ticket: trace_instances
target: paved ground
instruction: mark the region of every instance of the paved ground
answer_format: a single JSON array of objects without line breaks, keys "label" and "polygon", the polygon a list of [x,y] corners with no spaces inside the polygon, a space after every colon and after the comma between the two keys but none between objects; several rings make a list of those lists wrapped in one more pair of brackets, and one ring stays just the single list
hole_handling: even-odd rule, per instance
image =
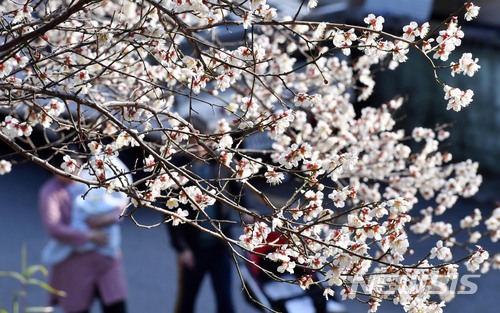
[{"label": "paved ground", "polygon": [[[128,303],[130,313],[149,313],[172,312],[176,279],[175,256],[168,244],[167,232],[163,227],[148,229],[139,228],[127,219],[122,225],[123,239],[123,250],[130,297]],[[39,264],[40,251],[47,239],[40,223],[37,208],[37,193],[40,186],[49,176],[45,171],[31,165],[14,167],[14,173],[0,177],[0,270],[19,270],[21,245],[26,244],[28,251],[28,264]],[[491,313],[498,312],[496,301],[500,295],[500,274],[496,273],[478,279],[479,290],[477,294],[462,297],[448,305],[448,312],[478,312]],[[464,210],[470,210],[480,203],[489,204],[495,201],[500,201],[498,180],[485,183],[484,189],[475,200],[462,205]],[[212,313],[214,309],[211,292],[206,281],[201,296],[197,303],[197,313]],[[6,306],[12,298],[13,290],[17,287],[13,280],[6,278],[0,278],[0,306]],[[238,313],[254,313],[259,312],[245,302],[236,275],[234,291]],[[44,305],[47,296],[37,288],[28,288],[28,302],[33,305]],[[146,226],[160,221],[160,216],[150,212],[144,212],[138,216],[138,221]],[[350,313],[366,312],[368,308],[355,302],[345,302]],[[403,312],[401,308],[396,309],[393,305],[387,304],[378,312]],[[489,244],[488,249],[499,251],[498,245]],[[93,313],[100,311],[94,309]]]}]

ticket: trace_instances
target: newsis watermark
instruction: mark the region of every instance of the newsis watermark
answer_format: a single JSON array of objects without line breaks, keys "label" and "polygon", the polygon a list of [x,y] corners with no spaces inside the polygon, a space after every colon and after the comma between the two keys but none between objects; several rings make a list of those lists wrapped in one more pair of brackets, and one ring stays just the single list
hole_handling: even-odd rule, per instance
[{"label": "newsis watermark", "polygon": [[351,282],[351,291],[358,292],[370,293],[374,291],[379,294],[388,296],[397,294],[412,294],[416,292],[424,291],[428,294],[435,295],[449,294],[466,295],[475,294],[478,289],[478,285],[472,280],[480,278],[481,274],[470,274],[460,275],[456,274],[452,279],[447,275],[428,275],[424,277],[413,278],[408,276],[395,274],[381,274],[377,275],[371,275],[366,279],[357,279]]}]

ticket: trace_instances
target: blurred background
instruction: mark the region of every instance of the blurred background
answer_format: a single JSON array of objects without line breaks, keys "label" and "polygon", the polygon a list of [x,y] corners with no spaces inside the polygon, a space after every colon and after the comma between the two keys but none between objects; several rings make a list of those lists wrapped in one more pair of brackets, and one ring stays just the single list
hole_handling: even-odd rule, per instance
[{"label": "blurred background", "polygon": [[[146,226],[153,225],[162,221],[162,215],[151,211],[141,210],[134,216],[138,223],[146,227],[138,227],[129,218],[121,222],[123,259],[129,296],[127,300],[129,313],[154,313],[173,312],[175,302],[177,275],[176,255],[170,244],[167,230],[164,224],[150,229]],[[51,176],[48,172],[30,163],[17,166],[11,174],[0,177],[0,271],[21,271],[21,251],[23,244],[27,251],[26,265],[40,264],[41,251],[49,238],[41,225],[37,202],[39,187]],[[500,274],[498,270],[492,270],[487,274],[469,280],[477,286],[477,292],[470,295],[460,295],[447,306],[445,312],[466,313],[474,312],[498,313],[497,303],[500,287]],[[7,277],[0,277],[0,307],[10,308],[12,302],[16,297],[20,299],[21,292],[26,294],[27,305],[34,306],[47,305],[48,295],[36,285],[25,288],[14,279]],[[491,201],[500,201],[498,190],[500,184],[486,181],[478,196],[458,202],[446,220],[456,226],[460,219],[469,214],[477,207],[486,209],[491,207]],[[263,313],[248,302],[237,274],[233,271],[233,292],[237,313]],[[209,284],[209,280],[205,280],[196,304],[196,313],[215,313],[214,296]],[[293,192],[294,184],[284,184],[267,195],[276,204],[283,202],[283,197]],[[419,254],[424,253],[432,248],[432,239],[423,240],[410,234],[410,240]],[[367,305],[353,300],[342,301],[348,313],[368,312]],[[403,309],[388,302],[381,305],[379,312],[386,313],[403,313]],[[499,245],[488,240],[482,240],[483,247],[491,253],[499,252]],[[38,274],[34,278],[46,281],[46,277]],[[100,313],[97,303],[91,313]],[[61,313],[60,309],[53,312]]]}]

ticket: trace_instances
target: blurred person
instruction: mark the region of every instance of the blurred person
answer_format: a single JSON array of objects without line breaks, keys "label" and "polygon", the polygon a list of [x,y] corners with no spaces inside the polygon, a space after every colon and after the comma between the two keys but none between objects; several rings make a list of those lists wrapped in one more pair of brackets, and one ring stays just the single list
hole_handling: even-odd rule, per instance
[{"label": "blurred person", "polygon": [[[178,273],[178,290],[174,313],[193,313],[201,284],[205,276],[209,275],[216,300],[216,313],[231,313],[235,312],[232,293],[232,258],[230,249],[225,241],[209,234],[187,223],[174,226],[170,223],[166,223],[170,234],[171,244],[177,253]],[[184,166],[200,178],[196,180],[204,187],[209,187],[211,179],[218,177],[223,170],[218,166],[217,162],[204,156],[204,149],[192,141],[192,155],[184,156],[173,161],[177,166]],[[213,220],[230,220],[231,209],[219,201],[218,201],[203,210]],[[188,219],[206,219],[188,204],[180,206],[189,212]],[[206,133],[207,127],[204,121],[193,117],[191,121],[194,127],[202,133]],[[236,184],[229,184],[229,192],[233,195],[241,194]],[[201,221],[197,223],[207,229],[216,231],[210,221]],[[230,224],[224,222],[219,225],[224,234],[229,235]],[[245,197],[240,197],[239,202],[244,205]]]},{"label": "blurred person", "polygon": [[[293,274],[285,273],[281,273],[277,270],[279,263],[262,256],[278,251],[278,247],[289,244],[287,238],[277,231],[273,231],[267,236],[266,241],[269,245],[264,245],[258,248],[254,249],[254,253],[247,253],[247,257],[251,262],[245,264],[249,269],[250,273],[257,283],[260,290],[265,296],[271,304],[271,308],[279,312],[304,312],[327,313],[327,301],[323,293],[323,288],[314,284],[306,289],[302,289],[293,284],[284,284],[271,277],[269,273],[284,280],[298,280],[304,275],[309,275],[317,281],[318,277],[314,272],[297,267]],[[311,301],[305,301],[292,303],[300,298],[303,299],[306,297]],[[329,301],[334,301],[331,297]]]},{"label": "blurred person", "polygon": [[[119,248],[119,235],[118,222],[121,211],[128,203],[128,199],[123,194],[117,193],[106,195],[97,190],[92,190],[87,194],[91,197],[87,200],[81,198],[88,188],[83,184],[76,182],[65,176],[55,175],[42,186],[39,193],[39,207],[42,221],[51,239],[44,249],[42,257],[52,267],[50,273],[50,285],[56,289],[66,292],[66,297],[50,294],[50,305],[59,305],[67,313],[84,313],[89,312],[94,299],[98,298],[104,313],[126,313],[126,288],[121,255]],[[112,162],[113,166],[127,172],[126,166],[116,157]],[[81,162],[75,161],[78,163],[73,174],[78,175],[82,166]],[[81,175],[86,178],[91,178],[88,169],[84,169]],[[127,180],[131,182],[129,174]]]},{"label": "blurred person", "polygon": [[[296,267],[292,273],[278,271],[278,266],[281,265],[265,256],[272,253],[280,251],[280,247],[289,245],[289,239],[279,231],[275,230],[269,233],[265,240],[266,244],[260,246],[254,249],[253,252],[242,252],[250,262],[242,264],[248,271],[242,270],[242,280],[249,290],[251,296],[247,297],[251,304],[262,310],[261,304],[264,303],[273,310],[284,313],[303,312],[326,313],[343,313],[347,312],[347,308],[337,300],[337,293],[326,298],[324,294],[326,284],[323,275],[302,267]],[[313,284],[304,290],[296,284],[290,283],[283,283],[275,279],[275,277],[279,278],[285,281],[297,281],[308,276],[314,281],[323,281],[323,283]],[[243,218],[245,224],[253,224],[256,220],[250,215],[244,213]],[[259,215],[265,215],[264,209],[256,211]],[[297,262],[296,258],[290,257],[295,262]]]}]

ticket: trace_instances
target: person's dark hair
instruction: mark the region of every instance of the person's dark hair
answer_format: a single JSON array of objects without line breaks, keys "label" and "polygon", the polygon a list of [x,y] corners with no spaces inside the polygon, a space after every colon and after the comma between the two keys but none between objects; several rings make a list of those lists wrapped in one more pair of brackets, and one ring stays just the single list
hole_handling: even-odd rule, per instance
[{"label": "person's dark hair", "polygon": [[200,117],[196,115],[192,115],[185,119],[192,124],[194,128],[200,132],[202,134],[206,134],[209,132],[209,128],[207,122],[203,119]]},{"label": "person's dark hair", "polygon": [[64,161],[64,156],[68,155],[73,159],[78,159],[82,161],[83,164],[85,158],[85,154],[81,151],[78,145],[74,144],[71,144],[57,149],[56,151],[54,148],[54,153],[48,159],[49,164],[53,166],[53,167],[60,168],[61,165]]}]

